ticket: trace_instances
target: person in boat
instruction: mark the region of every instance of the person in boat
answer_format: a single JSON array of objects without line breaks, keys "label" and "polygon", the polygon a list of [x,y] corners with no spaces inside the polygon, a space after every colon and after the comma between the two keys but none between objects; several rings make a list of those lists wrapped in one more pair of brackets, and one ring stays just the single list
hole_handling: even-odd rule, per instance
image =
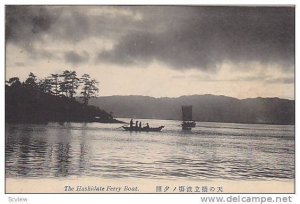
[{"label": "person in boat", "polygon": [[130,128],[134,127],[133,126],[133,119],[131,119],[130,122]]},{"label": "person in boat", "polygon": [[142,126],[142,122],[139,122],[139,127],[141,130]]},{"label": "person in boat", "polygon": [[136,121],[136,126],[135,126],[137,129],[138,125],[138,121]]},{"label": "person in boat", "polygon": [[148,129],[149,127],[149,125],[148,122],[144,128]]}]

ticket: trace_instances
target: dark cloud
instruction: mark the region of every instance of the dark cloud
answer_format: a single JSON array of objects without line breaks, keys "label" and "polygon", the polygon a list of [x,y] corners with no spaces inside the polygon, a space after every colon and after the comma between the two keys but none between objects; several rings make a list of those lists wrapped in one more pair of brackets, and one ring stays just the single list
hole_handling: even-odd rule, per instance
[{"label": "dark cloud", "polygon": [[[45,35],[53,40],[73,43],[77,43],[87,38],[94,37],[117,38],[117,36],[121,36],[129,30],[136,30],[137,27],[132,16],[123,14],[118,10],[129,10],[124,7],[104,6],[6,6],[6,40],[10,43],[15,43],[21,46],[27,43],[29,47],[34,43],[42,40]],[[102,8],[102,10],[109,9],[115,9],[116,15],[109,15],[102,11],[91,11],[98,8]]]},{"label": "dark cloud", "polygon": [[73,65],[77,65],[88,61],[89,59],[89,54],[86,52],[81,53],[83,54],[79,54],[73,51],[71,51],[66,53],[65,52],[64,58],[65,56],[65,61]]},{"label": "dark cloud", "polygon": [[40,40],[41,33],[45,33],[48,32],[53,24],[57,19],[59,15],[57,12],[49,12],[48,7],[34,6],[6,6],[6,10],[5,35],[7,42],[11,42],[18,43],[26,47],[27,44],[29,47],[32,41]]},{"label": "dark cloud", "polygon": [[86,14],[71,10],[67,10],[65,7],[62,11],[63,13],[58,20],[55,25],[55,30],[52,30],[51,33],[52,36],[55,36],[56,39],[73,43],[79,42],[89,37],[91,37],[90,31],[91,27],[91,23],[88,15]]},{"label": "dark cloud", "polygon": [[[131,12],[134,16],[134,12],[124,7],[102,6],[6,6],[6,20],[5,24],[6,34],[6,43],[14,45],[27,52],[30,58],[36,60],[47,60],[51,59],[62,60],[75,64],[81,62],[86,62],[87,55],[77,57],[70,53],[64,54],[65,50],[51,50],[43,44],[52,44],[50,45],[60,44],[58,45],[69,44],[74,45],[86,39],[93,38],[116,40],[130,30],[134,30],[138,29],[135,23],[136,19],[132,19]],[[91,52],[89,55],[94,55]],[[99,12],[96,11],[100,8]],[[123,10],[128,12],[124,13]]]},{"label": "dark cloud", "polygon": [[[149,62],[153,60],[157,60],[170,65],[175,68],[180,69],[195,67],[205,70],[212,69],[216,69],[218,64],[228,61],[235,63],[256,62],[268,64],[279,64],[284,67],[289,67],[293,65],[294,61],[294,8],[290,7],[283,8],[277,7],[186,7],[167,7],[156,10],[157,7],[143,8],[146,25],[151,27],[139,32],[132,32],[123,37],[113,49],[99,54],[99,60],[107,60],[117,63],[132,63]],[[154,23],[160,29],[152,28]],[[151,14],[153,10],[157,13]]]},{"label": "dark cloud", "polygon": [[[245,63],[257,62],[264,64],[273,64],[283,68],[291,68],[294,64],[294,46],[295,42],[294,15],[295,11],[294,7],[219,7],[171,6],[87,6],[6,6],[6,43],[13,43],[24,48],[29,52],[34,53],[36,43],[42,44],[45,39],[55,42],[75,44],[89,38],[109,39],[115,43],[114,49],[103,51],[97,54],[97,60],[125,65],[136,64],[145,66],[155,60],[159,61],[178,70],[193,68],[209,71],[215,71],[220,63],[229,62],[242,65],[238,69],[248,69]],[[74,53],[64,55],[66,61],[74,64],[87,61],[82,54]],[[54,55],[44,49],[44,55],[38,54],[41,59]],[[110,10],[111,12],[91,11],[98,8]]]}]

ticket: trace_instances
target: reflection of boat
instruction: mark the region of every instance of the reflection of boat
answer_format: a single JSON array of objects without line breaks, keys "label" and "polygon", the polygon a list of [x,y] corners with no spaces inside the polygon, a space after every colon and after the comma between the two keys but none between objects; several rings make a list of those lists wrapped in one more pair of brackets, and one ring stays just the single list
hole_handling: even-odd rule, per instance
[{"label": "reflection of boat", "polygon": [[192,120],[192,106],[182,106],[182,121],[183,121],[181,125],[182,126],[182,130],[190,130],[194,127],[196,126],[196,122]]},{"label": "reflection of boat", "polygon": [[141,127],[143,128],[138,127],[134,127],[122,126],[124,130],[129,131],[145,132],[157,132],[161,131],[164,127],[165,126],[155,127]]}]

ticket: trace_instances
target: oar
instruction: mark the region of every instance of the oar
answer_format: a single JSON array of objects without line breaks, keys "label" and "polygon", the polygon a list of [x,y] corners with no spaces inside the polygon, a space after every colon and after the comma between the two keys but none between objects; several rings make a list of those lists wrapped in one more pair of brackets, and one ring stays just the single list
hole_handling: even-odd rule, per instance
[{"label": "oar", "polygon": [[122,126],[115,129],[123,128],[125,125]]}]

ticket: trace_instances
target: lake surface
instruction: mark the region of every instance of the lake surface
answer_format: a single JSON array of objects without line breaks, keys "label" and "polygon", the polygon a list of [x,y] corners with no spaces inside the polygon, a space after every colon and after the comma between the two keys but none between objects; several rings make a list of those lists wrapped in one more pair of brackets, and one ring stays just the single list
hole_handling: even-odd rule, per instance
[{"label": "lake surface", "polygon": [[[128,132],[118,128],[123,124],[77,123],[50,123],[46,125],[32,125],[28,124],[6,125],[6,177],[13,178],[66,178],[74,176],[87,176],[103,178],[181,179],[210,180],[218,179],[241,180],[289,180],[294,179],[294,157],[295,153],[294,144],[295,137],[294,126],[280,125],[229,124],[223,123],[210,123],[198,122],[196,128],[189,132],[181,130],[180,121],[160,120],[140,120],[144,122],[149,122],[150,126],[166,125],[162,132]],[[129,118],[120,120],[129,122]]]}]

